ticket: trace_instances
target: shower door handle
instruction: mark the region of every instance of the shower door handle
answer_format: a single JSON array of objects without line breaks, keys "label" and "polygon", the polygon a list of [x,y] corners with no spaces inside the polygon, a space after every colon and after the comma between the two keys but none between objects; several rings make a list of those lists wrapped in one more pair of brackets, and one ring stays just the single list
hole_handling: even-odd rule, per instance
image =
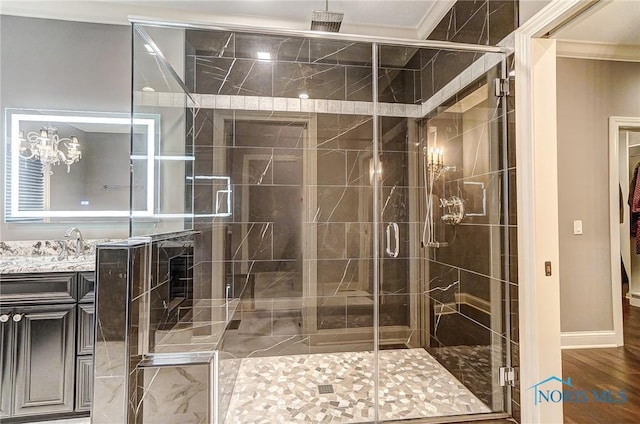
[{"label": "shower door handle", "polygon": [[[385,251],[388,256],[394,258],[398,257],[399,251],[399,227],[397,223],[392,222],[387,225],[386,230],[386,247]],[[391,234],[392,228],[394,235],[394,246],[392,251],[391,244]]]}]

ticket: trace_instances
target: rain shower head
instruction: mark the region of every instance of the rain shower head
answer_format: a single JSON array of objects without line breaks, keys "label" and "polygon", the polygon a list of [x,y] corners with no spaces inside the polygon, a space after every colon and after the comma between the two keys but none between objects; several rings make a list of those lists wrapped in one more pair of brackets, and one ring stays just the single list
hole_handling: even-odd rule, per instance
[{"label": "rain shower head", "polygon": [[328,10],[328,0],[326,0],[325,10],[314,10],[312,16],[311,26],[311,30],[318,31],[335,32],[339,32],[344,13],[338,12],[332,12]]}]

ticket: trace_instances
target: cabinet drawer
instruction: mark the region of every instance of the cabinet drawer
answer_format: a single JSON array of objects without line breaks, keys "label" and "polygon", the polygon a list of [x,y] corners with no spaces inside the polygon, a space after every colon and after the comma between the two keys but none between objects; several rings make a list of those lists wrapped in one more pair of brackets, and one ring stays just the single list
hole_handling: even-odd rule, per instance
[{"label": "cabinet drawer", "polygon": [[41,274],[7,274],[0,277],[2,280],[2,289],[0,292],[0,305],[37,304],[51,304],[75,302],[76,290],[76,273],[43,273]]},{"label": "cabinet drawer", "polygon": [[82,356],[77,357],[76,376],[76,411],[89,411],[91,407],[92,396],[93,392],[93,356]]},{"label": "cabinet drawer", "polygon": [[78,336],[77,351],[77,355],[93,354],[94,338],[94,311],[95,309],[93,304],[78,304],[78,327],[77,338]]},{"label": "cabinet drawer", "polygon": [[93,303],[95,300],[95,272],[83,272],[78,274],[78,302],[83,303]]}]

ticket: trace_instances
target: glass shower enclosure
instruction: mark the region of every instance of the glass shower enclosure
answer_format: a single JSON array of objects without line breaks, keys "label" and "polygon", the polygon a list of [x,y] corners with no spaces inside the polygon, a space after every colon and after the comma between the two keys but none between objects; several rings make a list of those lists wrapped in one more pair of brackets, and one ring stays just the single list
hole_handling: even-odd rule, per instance
[{"label": "glass shower enclosure", "polygon": [[[326,33],[266,30],[137,21],[133,23],[133,114],[159,114],[161,126],[153,148],[132,144],[132,207],[150,200],[136,198],[135,186],[154,183],[153,215],[131,215],[131,236],[190,230],[196,231],[192,268],[193,317],[198,304],[234,306],[220,333],[215,412],[206,412],[215,422],[377,422],[422,419],[432,422],[510,416],[512,389],[508,378],[517,345],[510,340],[514,271],[509,259],[514,227],[509,221],[514,177],[506,135],[505,52],[500,48],[425,41],[399,40]],[[197,328],[205,337],[216,331],[212,325]],[[155,413],[168,415],[159,401]]]}]

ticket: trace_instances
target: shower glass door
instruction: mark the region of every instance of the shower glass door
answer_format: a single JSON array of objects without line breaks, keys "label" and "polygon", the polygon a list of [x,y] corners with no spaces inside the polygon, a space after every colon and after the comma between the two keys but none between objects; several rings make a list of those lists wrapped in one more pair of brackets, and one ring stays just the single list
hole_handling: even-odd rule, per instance
[{"label": "shower glass door", "polygon": [[505,133],[504,98],[495,93],[495,81],[503,76],[502,55],[487,53],[379,45],[377,51],[377,163],[375,167],[379,240],[377,326],[378,421],[476,414],[492,414],[497,416],[510,411],[510,390],[500,384],[500,368],[510,366],[509,296],[511,288],[508,261],[510,229],[506,204],[510,174]]},{"label": "shower glass door", "polygon": [[[163,26],[138,24],[134,33],[135,65],[137,112],[162,114],[153,158],[132,155],[135,161],[156,161],[153,167],[133,165],[134,180],[144,181],[145,169],[160,177],[152,217],[132,220],[134,236],[152,226],[168,231],[191,229],[197,231],[193,257],[193,314],[200,322],[196,329],[181,321],[195,341],[217,338],[217,410],[219,423],[292,422],[377,422],[420,419],[445,423],[453,416],[505,417],[512,410],[511,387],[501,385],[500,370],[512,367],[511,314],[515,269],[510,268],[516,227],[510,222],[515,174],[507,146],[505,109],[506,97],[496,90],[506,73],[502,55],[482,47],[450,49],[408,46],[340,35],[264,32],[233,29],[196,27],[165,32]],[[146,73],[144,64],[159,64],[164,72],[169,59],[180,84],[163,87],[163,73]],[[163,92],[143,91],[153,83]]]}]

